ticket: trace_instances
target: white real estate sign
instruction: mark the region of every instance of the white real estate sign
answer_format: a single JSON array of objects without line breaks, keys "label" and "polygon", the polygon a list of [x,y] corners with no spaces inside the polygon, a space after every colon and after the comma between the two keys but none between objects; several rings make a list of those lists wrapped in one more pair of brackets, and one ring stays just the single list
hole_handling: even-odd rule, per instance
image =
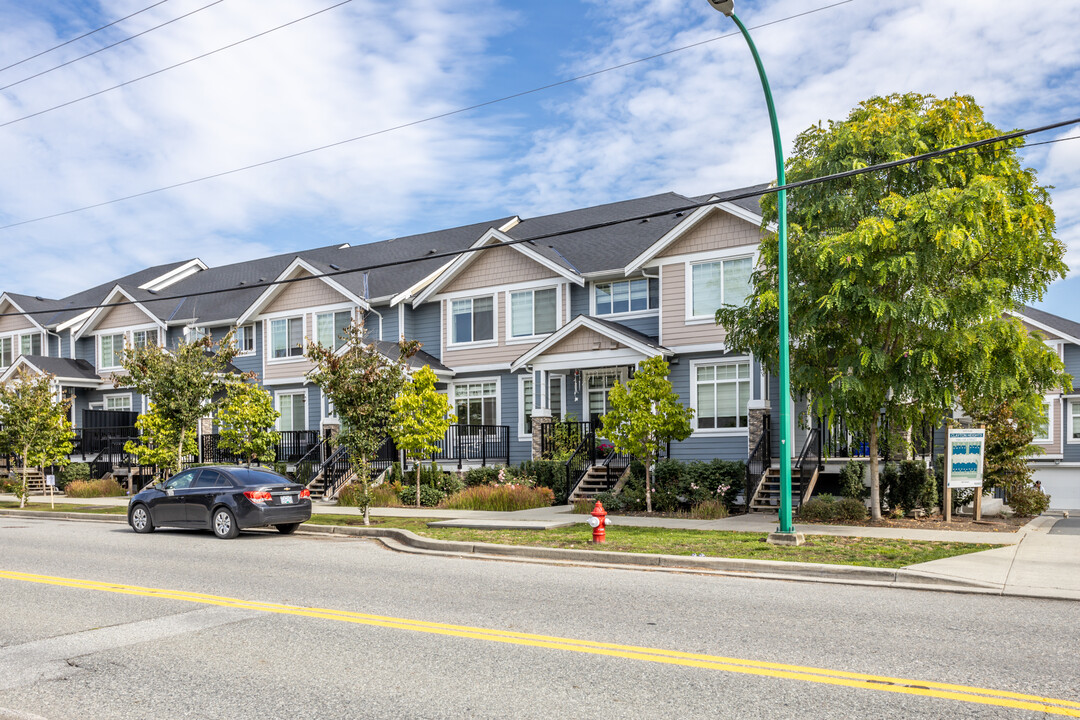
[{"label": "white real estate sign", "polygon": [[985,450],[985,429],[948,429],[947,446],[945,462],[946,466],[946,484],[949,489],[982,487]]}]

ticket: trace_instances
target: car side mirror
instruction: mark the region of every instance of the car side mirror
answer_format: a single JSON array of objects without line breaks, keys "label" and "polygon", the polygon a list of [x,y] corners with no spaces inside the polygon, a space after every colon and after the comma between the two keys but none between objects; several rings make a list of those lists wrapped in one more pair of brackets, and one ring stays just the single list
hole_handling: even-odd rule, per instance
[{"label": "car side mirror", "polygon": [[171,489],[167,489],[164,491],[167,495],[172,496],[173,496],[175,491],[174,490],[170,488]]}]

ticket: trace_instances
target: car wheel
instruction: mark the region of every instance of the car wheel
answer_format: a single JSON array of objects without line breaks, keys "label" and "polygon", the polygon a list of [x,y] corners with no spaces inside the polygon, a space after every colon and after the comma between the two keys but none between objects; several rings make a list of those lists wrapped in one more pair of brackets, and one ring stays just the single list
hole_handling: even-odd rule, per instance
[{"label": "car wheel", "polygon": [[140,533],[146,533],[153,532],[155,528],[148,509],[145,505],[140,504],[135,506],[131,514],[130,523],[135,532]]},{"label": "car wheel", "polygon": [[279,533],[287,535],[295,532],[299,526],[299,523],[289,523],[285,524],[279,524],[275,526]]},{"label": "car wheel", "polygon": [[236,523],[235,517],[229,509],[224,507],[220,507],[214,511],[212,518],[212,528],[216,536],[223,539],[228,539],[235,538],[239,533],[239,528]]}]

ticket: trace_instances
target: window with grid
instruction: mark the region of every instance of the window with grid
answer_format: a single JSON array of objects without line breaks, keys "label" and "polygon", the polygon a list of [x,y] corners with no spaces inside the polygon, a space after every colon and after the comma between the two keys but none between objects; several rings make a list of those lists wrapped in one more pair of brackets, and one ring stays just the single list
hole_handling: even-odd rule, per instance
[{"label": "window with grid", "polygon": [[100,351],[99,368],[116,368],[120,366],[120,359],[122,351],[124,347],[125,334],[116,334],[99,336]]},{"label": "window with grid", "polygon": [[696,401],[695,415],[698,429],[713,429],[744,428],[748,426],[748,402],[750,398],[750,362],[722,363],[696,365],[695,369]]},{"label": "window with grid", "polygon": [[38,356],[42,355],[42,337],[40,333],[33,333],[20,336],[20,355],[34,355]]},{"label": "window with grid", "polygon": [[455,409],[459,425],[493,425],[497,423],[497,388],[495,382],[475,383],[456,385],[454,389]]},{"label": "window with grid", "polygon": [[132,332],[133,345],[136,347],[141,347],[158,344],[158,330],[156,329],[139,330]]},{"label": "window with grid", "polygon": [[451,301],[451,342],[456,344],[494,340],[494,301],[492,295],[487,297],[469,298]]},{"label": "window with grid", "polygon": [[556,329],[557,307],[557,291],[554,287],[549,289],[517,291],[510,293],[511,337],[526,337],[551,333]]},{"label": "window with grid", "polygon": [[10,337],[0,338],[0,367],[7,368],[13,363],[13,339]]},{"label": "window with grid", "polygon": [[659,308],[659,280],[655,278],[642,278],[631,280],[597,284],[594,288],[596,315],[605,315],[650,310]]}]

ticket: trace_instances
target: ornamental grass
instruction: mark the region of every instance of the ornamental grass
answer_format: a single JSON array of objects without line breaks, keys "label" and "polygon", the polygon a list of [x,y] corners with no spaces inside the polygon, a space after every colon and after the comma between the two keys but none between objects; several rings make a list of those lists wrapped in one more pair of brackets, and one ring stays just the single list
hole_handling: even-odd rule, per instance
[{"label": "ornamental grass", "polygon": [[78,480],[68,483],[64,490],[66,496],[73,498],[91,498],[124,496],[127,492],[115,479],[107,478],[108,479],[90,480],[82,481]]},{"label": "ornamental grass", "polygon": [[554,503],[554,492],[548,487],[529,487],[522,485],[511,484],[509,485],[483,485],[468,488],[449,497],[439,504],[440,508],[460,510],[476,510],[510,512],[550,506]]}]

